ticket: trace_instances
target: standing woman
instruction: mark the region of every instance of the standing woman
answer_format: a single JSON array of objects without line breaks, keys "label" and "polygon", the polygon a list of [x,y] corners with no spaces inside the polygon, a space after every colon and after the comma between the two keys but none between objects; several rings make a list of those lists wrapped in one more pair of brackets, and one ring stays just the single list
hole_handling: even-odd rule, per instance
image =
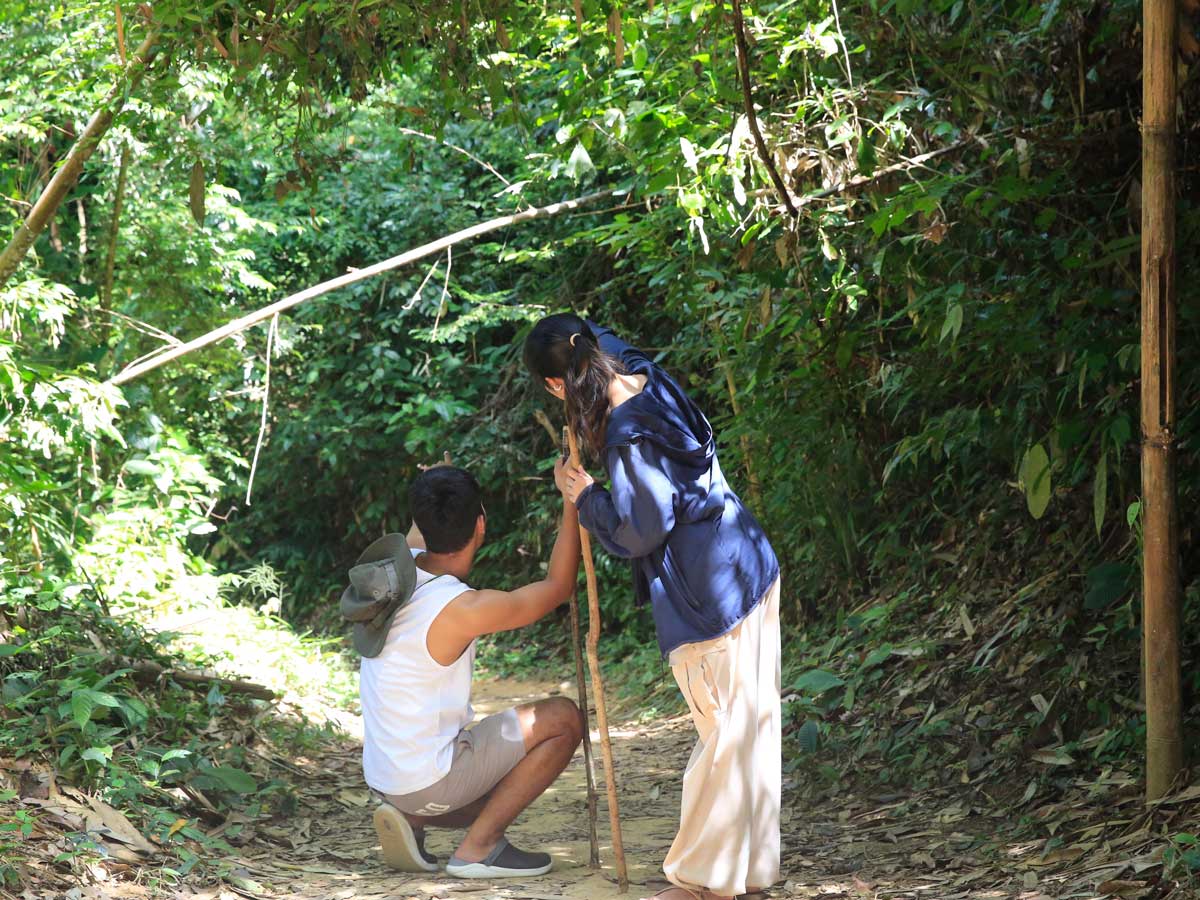
[{"label": "standing woman", "polygon": [[663,900],[716,900],[770,887],[779,878],[781,786],[779,564],[762,528],[722,476],[711,424],[678,384],[646,355],[617,338],[612,332],[569,313],[540,319],[525,342],[524,363],[553,395],[565,401],[568,421],[593,458],[603,462],[611,486],[605,490],[581,468],[572,473],[567,497],[577,504],[580,523],[614,555],[631,560],[637,602],[651,604],[659,644],[688,703],[699,737],[684,774],[680,828],[663,864],[672,887],[655,896]]}]

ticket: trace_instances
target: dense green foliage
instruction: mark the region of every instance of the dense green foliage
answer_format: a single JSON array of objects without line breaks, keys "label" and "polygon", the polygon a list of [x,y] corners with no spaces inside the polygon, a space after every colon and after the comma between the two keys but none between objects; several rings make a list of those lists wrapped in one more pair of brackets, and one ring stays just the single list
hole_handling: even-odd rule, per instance
[{"label": "dense green foliage", "polygon": [[[83,780],[101,772],[119,797],[132,735],[180,747],[173,718],[203,714],[197,705],[140,712],[125,674],[76,651],[86,630],[112,629],[128,656],[158,653],[119,613],[181,603],[191,593],[262,601],[236,585],[277,577],[273,607],[293,623],[336,630],[333,601],[358,550],[381,531],[405,528],[404,488],[419,466],[448,450],[487,487],[490,537],[478,580],[512,584],[537,571],[551,538],[556,502],[547,470],[556,448],[533,413],[559,414],[520,368],[518,346],[531,320],[567,306],[588,313],[648,348],[687,385],[717,425],[724,465],[761,515],[783,562],[795,746],[829,748],[827,775],[872,755],[893,779],[928,771],[930,757],[954,758],[987,696],[1048,694],[1048,707],[985,713],[1014,755],[1033,738],[1108,765],[1137,749],[1142,719],[1123,702],[1136,693],[1138,646],[1138,5],[1131,2],[873,2],[840,11],[821,1],[769,3],[746,10],[758,121],[799,214],[781,206],[747,123],[736,63],[732,10],[713,2],[564,6],[438,4],[420,14],[400,4],[259,3],[156,3],[153,26],[125,8],[129,46],[157,27],[164,49],[15,280],[0,287],[0,578],[0,656],[8,753],[47,752]],[[112,5],[72,1],[53,15],[70,40],[46,30],[32,4],[6,4],[1,14],[0,235],[10,233],[117,74]],[[194,354],[117,391],[101,382],[136,358],[294,291],[493,216],[597,188],[619,188],[609,207],[531,223],[299,307],[291,315]],[[1192,254],[1179,254],[1180,509],[1200,502],[1200,330]],[[638,656],[642,682],[658,677],[646,614],[633,608],[624,565],[600,558],[610,650]],[[1200,592],[1196,531],[1182,522],[1191,702],[1200,686],[1195,654]],[[1194,166],[1182,167],[1178,245],[1188,248],[1200,232]],[[1000,634],[990,652],[951,651],[961,611],[979,645]],[[905,730],[900,710],[937,701],[940,712]],[[560,655],[555,622],[525,657]],[[1180,100],[1188,140],[1198,95],[1190,77]],[[264,403],[266,430],[250,485]],[[124,171],[124,212],[112,219]]]}]

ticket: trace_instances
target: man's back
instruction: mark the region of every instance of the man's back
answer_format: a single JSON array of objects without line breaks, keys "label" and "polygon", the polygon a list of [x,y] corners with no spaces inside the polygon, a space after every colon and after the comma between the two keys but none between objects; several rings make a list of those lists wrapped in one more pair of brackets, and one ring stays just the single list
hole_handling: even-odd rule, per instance
[{"label": "man's back", "polygon": [[384,648],[376,658],[363,658],[360,669],[360,694],[364,723],[363,763],[365,780],[372,788],[385,794],[409,794],[434,784],[450,770],[455,739],[473,717],[470,701],[475,644],[473,640],[449,666],[440,664],[430,656],[427,645],[429,626],[452,600],[471,589],[455,576],[446,574],[435,576],[418,568],[417,585],[411,600],[398,612],[390,628]]}]

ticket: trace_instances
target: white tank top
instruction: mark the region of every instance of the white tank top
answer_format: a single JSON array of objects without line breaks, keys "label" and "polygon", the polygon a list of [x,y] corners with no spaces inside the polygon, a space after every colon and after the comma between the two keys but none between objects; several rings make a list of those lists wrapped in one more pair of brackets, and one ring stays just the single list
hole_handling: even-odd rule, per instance
[{"label": "white tank top", "polygon": [[[430,787],[450,772],[455,739],[474,716],[470,701],[476,642],[472,642],[455,662],[445,667],[428,653],[427,637],[430,624],[451,601],[471,588],[452,575],[434,576],[418,568],[416,586],[412,599],[396,613],[380,655],[360,660],[360,697],[364,727],[363,759],[364,779],[370,787],[385,794],[405,795]],[[422,551],[413,550],[414,558]]]}]

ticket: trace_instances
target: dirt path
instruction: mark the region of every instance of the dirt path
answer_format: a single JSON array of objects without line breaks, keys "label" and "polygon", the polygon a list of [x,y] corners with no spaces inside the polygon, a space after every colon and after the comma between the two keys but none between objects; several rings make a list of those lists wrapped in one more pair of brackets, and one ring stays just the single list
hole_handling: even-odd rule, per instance
[{"label": "dirt path", "polygon": [[[589,870],[585,772],[580,754],[559,780],[508,831],[516,845],[551,852],[556,864],[551,874],[528,880],[503,880],[492,883],[398,873],[383,866],[371,819],[372,801],[361,779],[360,744],[351,738],[323,759],[293,759],[290,763],[305,774],[294,781],[301,800],[291,827],[262,827],[242,848],[242,856],[232,861],[238,868],[228,884],[183,889],[178,896],[227,900],[237,896],[323,900],[351,898],[498,898],[598,900],[623,896],[617,893],[603,790],[600,797],[599,823],[602,869]],[[651,726],[620,723],[611,730],[622,797],[622,823],[630,878],[635,884],[628,896],[639,896],[638,889],[649,886],[649,894],[664,885],[659,865],[677,827],[679,780],[692,740],[687,719],[681,716]],[[478,717],[521,703],[564,692],[573,697],[573,686],[534,682],[491,681],[476,684],[474,702]],[[426,847],[444,861],[456,845],[461,832],[429,829]]]},{"label": "dirt path", "polygon": [[[1073,810],[1063,803],[1030,811],[1035,816],[1058,816],[1045,838],[1009,839],[1016,816],[967,786],[915,795],[860,796],[848,791],[817,791],[785,778],[784,881],[771,892],[774,898],[905,900],[1098,898],[1112,896],[1153,900],[1167,896],[1172,882],[1160,881],[1161,844],[1156,851],[1151,819],[1138,817],[1136,796],[1119,783],[1110,802]],[[537,879],[485,882],[399,874],[382,865],[371,819],[373,802],[361,779],[360,745],[352,736],[321,758],[294,757],[274,763],[286,767],[300,801],[292,818],[247,824],[230,876],[216,885],[185,885],[175,897],[209,900],[248,898],[446,900],[493,898],[505,900],[610,900],[617,897],[602,789],[600,816],[602,869],[589,870],[584,772],[579,755],[561,779],[509,829],[517,845],[548,850],[556,859],[554,871]],[[684,715],[645,725],[615,709],[612,734],[621,793],[623,830],[632,887],[626,897],[637,898],[663,887],[660,863],[676,829],[681,775],[694,738]],[[481,716],[520,703],[562,692],[574,696],[571,684],[495,681],[476,684],[476,712]],[[457,843],[458,832],[431,829],[427,845],[443,862]],[[1197,896],[1183,890],[1172,897]]]}]

